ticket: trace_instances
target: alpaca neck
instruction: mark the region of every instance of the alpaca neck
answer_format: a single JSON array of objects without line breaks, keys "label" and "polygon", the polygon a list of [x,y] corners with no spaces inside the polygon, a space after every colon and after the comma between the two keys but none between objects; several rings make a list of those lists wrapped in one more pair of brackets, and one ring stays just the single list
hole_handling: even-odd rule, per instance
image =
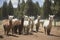
[{"label": "alpaca neck", "polygon": [[38,23],[39,25],[39,20],[41,19],[38,19]]},{"label": "alpaca neck", "polygon": [[10,25],[12,25],[12,20],[9,21]]},{"label": "alpaca neck", "polygon": [[25,18],[22,18],[21,23],[23,27],[24,19]]},{"label": "alpaca neck", "polygon": [[49,20],[49,25],[52,26],[52,20]]}]

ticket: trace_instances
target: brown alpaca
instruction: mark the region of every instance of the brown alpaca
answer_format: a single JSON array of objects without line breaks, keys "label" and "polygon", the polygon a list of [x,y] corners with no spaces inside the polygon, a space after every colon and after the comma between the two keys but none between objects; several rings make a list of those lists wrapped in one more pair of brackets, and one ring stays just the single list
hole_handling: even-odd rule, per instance
[{"label": "brown alpaca", "polygon": [[18,31],[18,33],[21,34],[23,29],[23,27],[24,17],[22,17],[21,20],[16,19],[12,20],[13,32],[16,33],[17,33],[17,29]]},{"label": "brown alpaca", "polygon": [[12,25],[14,26],[14,31],[16,34],[18,29],[18,33],[21,34],[23,29],[23,23],[24,19],[23,18],[20,20],[15,21]]},{"label": "brown alpaca", "polygon": [[4,33],[8,35],[8,34],[11,28],[12,30],[12,34],[15,33],[17,33],[17,28],[19,32],[19,34],[20,34],[22,30],[23,26],[22,28],[22,20],[16,20],[14,21],[6,19],[4,20],[3,21]]},{"label": "brown alpaca", "polygon": [[13,29],[12,32],[17,33],[18,26],[19,28],[21,24],[21,20],[14,20],[16,21],[12,21],[12,25]]}]

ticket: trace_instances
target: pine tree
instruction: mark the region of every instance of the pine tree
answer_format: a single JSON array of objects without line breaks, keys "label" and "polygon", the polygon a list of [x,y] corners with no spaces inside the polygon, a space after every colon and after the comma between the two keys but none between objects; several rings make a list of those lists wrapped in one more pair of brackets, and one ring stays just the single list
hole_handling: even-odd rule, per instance
[{"label": "pine tree", "polygon": [[11,0],[9,1],[8,10],[8,14],[10,15],[14,15],[14,11],[13,6]]},{"label": "pine tree", "polygon": [[3,18],[7,18],[8,17],[7,8],[7,4],[6,0],[5,0],[3,4],[2,10],[2,14]]},{"label": "pine tree", "polygon": [[50,16],[48,15],[52,15],[51,4],[51,0],[45,0],[44,5],[44,17],[47,18]]},{"label": "pine tree", "polygon": [[20,11],[20,0],[18,0],[18,11]]},{"label": "pine tree", "polygon": [[27,0],[24,11],[24,15],[25,14],[29,16],[33,16],[34,14],[34,8],[36,8],[32,6],[34,6],[34,2],[33,4],[32,0]]},{"label": "pine tree", "polygon": [[26,1],[22,0],[22,2],[20,8],[20,13],[22,17],[24,14],[25,2]]},{"label": "pine tree", "polygon": [[16,13],[14,13],[17,18],[20,18],[20,0],[18,0],[18,4],[17,11],[14,12]]},{"label": "pine tree", "polygon": [[26,9],[25,13],[26,12],[25,14],[29,16],[34,15],[33,10],[34,12],[33,8],[34,10],[33,5],[33,4],[32,0],[27,0],[25,8]]},{"label": "pine tree", "polygon": [[38,2],[35,3],[31,0],[27,0],[24,11],[25,14],[29,16],[34,16],[37,17],[35,16],[40,15],[40,7]]},{"label": "pine tree", "polygon": [[41,15],[41,9],[38,2],[36,2],[36,7],[37,11],[36,9],[37,15]]},{"label": "pine tree", "polygon": [[2,8],[0,8],[0,19],[2,19]]},{"label": "pine tree", "polygon": [[59,20],[60,16],[60,0],[54,0],[54,1],[55,13],[56,16],[54,17],[57,17]]}]

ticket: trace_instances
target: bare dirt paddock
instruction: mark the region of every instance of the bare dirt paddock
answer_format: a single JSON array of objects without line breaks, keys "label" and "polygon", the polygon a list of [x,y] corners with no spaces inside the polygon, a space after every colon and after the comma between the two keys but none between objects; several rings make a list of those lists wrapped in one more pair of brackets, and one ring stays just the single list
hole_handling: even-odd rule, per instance
[{"label": "bare dirt paddock", "polygon": [[38,33],[34,32],[33,31],[33,35],[20,35],[16,34],[8,36],[4,35],[3,27],[0,25],[0,40],[60,40],[60,27],[52,27],[51,34],[50,36],[44,34],[43,28],[41,27],[40,26],[40,31]]}]

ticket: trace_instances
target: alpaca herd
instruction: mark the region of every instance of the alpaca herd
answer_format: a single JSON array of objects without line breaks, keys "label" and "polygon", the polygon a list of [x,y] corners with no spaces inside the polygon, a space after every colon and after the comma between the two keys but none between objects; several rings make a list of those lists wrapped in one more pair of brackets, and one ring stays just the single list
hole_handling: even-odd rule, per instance
[{"label": "alpaca herd", "polygon": [[12,16],[8,16],[10,17],[8,19],[4,19],[3,21],[4,33],[8,35],[8,34],[12,28],[12,34],[15,33],[17,33],[17,29],[19,32],[19,34],[21,34],[22,28],[22,20],[21,20],[14,18],[14,20]]},{"label": "alpaca herd", "polygon": [[[3,22],[4,34],[8,35],[11,30],[12,30],[12,34],[16,33],[17,35],[17,33],[20,34],[28,34],[33,33],[34,29],[34,26],[36,28],[35,31],[38,32],[39,30],[41,20],[39,15],[38,17],[37,15],[37,19],[36,20],[34,16],[26,16],[26,15],[20,19],[14,18],[14,16],[9,16],[8,19],[4,19]],[[47,20],[42,21],[43,23],[43,28],[44,26],[45,35],[47,32],[47,35],[50,35],[51,27],[52,27],[52,23],[54,15],[49,15],[49,19]]]}]

